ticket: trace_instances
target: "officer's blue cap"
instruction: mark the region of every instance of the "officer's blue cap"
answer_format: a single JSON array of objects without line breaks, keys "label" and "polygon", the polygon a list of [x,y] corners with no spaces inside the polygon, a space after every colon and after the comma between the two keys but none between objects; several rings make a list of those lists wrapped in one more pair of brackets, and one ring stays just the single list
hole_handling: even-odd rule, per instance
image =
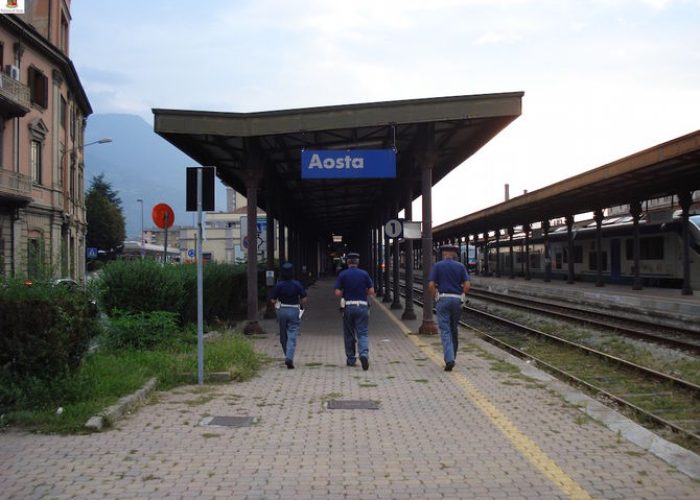
[{"label": "officer's blue cap", "polygon": [[293,270],[293,264],[290,262],[286,262],[281,265],[281,269],[284,270]]},{"label": "officer's blue cap", "polygon": [[351,252],[346,255],[347,260],[348,259],[355,260],[359,260],[360,256],[360,254],[359,253]]},{"label": "officer's blue cap", "polygon": [[456,245],[452,244],[445,244],[440,247],[441,252],[442,251],[457,252],[459,252],[459,248]]}]

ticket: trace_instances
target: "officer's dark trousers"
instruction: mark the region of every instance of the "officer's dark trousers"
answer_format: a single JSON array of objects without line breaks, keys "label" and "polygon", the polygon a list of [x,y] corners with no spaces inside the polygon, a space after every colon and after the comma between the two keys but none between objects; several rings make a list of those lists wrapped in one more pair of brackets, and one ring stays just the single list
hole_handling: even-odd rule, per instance
[{"label": "officer's dark trousers", "polygon": [[462,304],[460,298],[450,297],[441,297],[436,304],[439,328],[442,342],[445,362],[448,363],[455,360],[458,347],[458,330],[462,309]]},{"label": "officer's dark trousers", "polygon": [[358,344],[359,356],[363,356],[368,358],[368,324],[369,310],[368,306],[362,305],[349,305],[345,307],[343,316],[344,338],[346,356],[348,365],[354,365],[356,362],[356,343]]}]

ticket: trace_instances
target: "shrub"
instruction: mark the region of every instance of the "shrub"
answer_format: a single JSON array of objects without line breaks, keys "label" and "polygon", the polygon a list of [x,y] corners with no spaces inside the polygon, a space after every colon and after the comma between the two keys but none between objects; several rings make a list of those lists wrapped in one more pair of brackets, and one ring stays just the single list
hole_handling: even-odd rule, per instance
[{"label": "shrub", "polygon": [[89,345],[90,339],[99,327],[92,313],[91,306],[86,293],[81,290],[68,290],[63,287],[46,284],[38,284],[28,287],[19,282],[9,282],[0,286],[0,357],[0,366],[5,373],[37,377],[44,379],[57,375],[78,366]]},{"label": "shrub", "polygon": [[106,330],[105,340],[106,346],[115,349],[150,349],[172,344],[182,339],[182,332],[178,323],[178,319],[175,313],[164,311],[143,312],[128,314],[117,311]]},{"label": "shrub", "polygon": [[179,271],[179,267],[169,266],[164,266],[152,260],[137,260],[133,261],[114,261],[105,266],[100,275],[101,304],[109,315],[114,309],[132,313],[159,311],[168,311],[180,314],[183,303],[183,291],[182,275]]},{"label": "shrub", "polygon": [[[160,311],[168,311],[178,313],[181,324],[195,323],[197,315],[196,265],[163,266],[153,261],[138,261],[117,261],[106,266],[100,277],[101,300],[103,306],[108,313],[116,309],[129,313]],[[204,291],[204,314],[205,322],[209,323],[215,320],[226,322],[231,321],[244,314],[246,307],[247,288],[246,269],[244,265],[210,263],[205,266],[203,279]],[[264,299],[264,269],[261,265],[258,269],[258,280],[259,300]]]}]

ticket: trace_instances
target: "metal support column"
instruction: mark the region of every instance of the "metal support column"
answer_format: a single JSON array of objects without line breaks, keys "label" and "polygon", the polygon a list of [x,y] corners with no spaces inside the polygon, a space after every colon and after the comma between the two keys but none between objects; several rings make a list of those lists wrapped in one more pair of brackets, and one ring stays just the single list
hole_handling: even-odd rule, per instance
[{"label": "metal support column", "polygon": [[247,249],[247,323],[244,328],[244,334],[249,335],[260,333],[265,333],[258,322],[258,287],[257,264],[257,248],[255,235],[257,234],[257,192],[259,184],[258,169],[261,166],[255,150],[250,152],[252,156],[248,158],[248,162],[253,164],[247,165],[248,171],[246,179],[247,219],[247,231],[249,242]]},{"label": "metal support column", "polygon": [[484,232],[483,252],[484,258],[484,276],[490,276],[489,263],[489,249],[488,245],[489,237],[488,230]]},{"label": "metal support column", "polygon": [[496,257],[496,267],[495,276],[500,279],[501,275],[501,270],[500,247],[500,236],[501,232],[499,228],[495,232],[495,237],[496,245],[495,243]]},{"label": "metal support column", "polygon": [[285,261],[287,257],[286,254],[286,247],[285,249],[286,242],[285,233],[286,229],[284,223],[280,218],[278,229],[278,259],[280,264]]},{"label": "metal support column", "polygon": [[599,287],[605,286],[602,278],[602,229],[603,213],[601,209],[594,210],[594,220],[596,224],[596,286]]},{"label": "metal support column", "polygon": [[639,225],[639,220],[641,213],[641,202],[637,201],[633,201],[630,205],[630,213],[633,218],[633,261],[634,259],[633,268],[633,290],[641,290],[642,286],[640,276],[640,248]]},{"label": "metal support column", "polygon": [[[402,309],[402,305],[400,299],[400,244],[398,238],[393,238],[392,268],[393,294],[393,299],[390,308],[395,310]],[[394,216],[398,219],[399,209],[399,204],[397,200],[394,207]]]},{"label": "metal support column", "polygon": [[[274,272],[274,261],[275,239],[275,222],[270,213],[267,213],[266,236],[266,272]],[[265,300],[266,306],[264,317],[266,319],[274,319],[276,315],[274,307],[270,300]]]},{"label": "metal support column", "polygon": [[690,252],[689,229],[689,210],[692,203],[692,193],[688,191],[685,191],[678,194],[679,201],[682,211],[682,217],[683,260],[682,264],[683,272],[683,280],[682,295],[692,295],[693,291],[691,286],[690,275]]},{"label": "metal support column", "polygon": [[433,298],[428,288],[429,276],[432,267],[433,259],[432,220],[432,171],[436,158],[436,154],[434,142],[434,128],[429,126],[426,131],[427,148],[425,156],[422,158],[421,173],[422,215],[422,246],[423,254],[422,258],[423,288],[423,316],[422,323],[419,329],[420,334],[438,334],[437,326],[433,318]]},{"label": "metal support column", "polygon": [[574,220],[573,216],[567,215],[565,219],[567,230],[567,266],[568,270],[567,277],[567,284],[574,284],[574,251],[573,236],[572,231]]},{"label": "metal support column", "polygon": [[[413,297],[414,274],[413,270],[414,264],[413,239],[405,239],[405,306],[402,315],[402,320],[416,320],[416,315],[414,310]],[[405,210],[405,220],[410,221],[413,219],[412,211],[413,191],[410,182],[407,185],[407,194]]]},{"label": "metal support column", "polygon": [[543,237],[544,253],[544,282],[551,282],[551,259],[549,243],[549,237],[550,223],[548,219],[542,222]]},{"label": "metal support column", "polygon": [[[391,252],[390,241],[385,232],[384,233],[384,295],[382,301],[384,303],[388,303],[392,302],[391,283],[391,264],[390,266],[391,258]],[[391,216],[387,211],[387,221]]]},{"label": "metal support column", "polygon": [[529,236],[530,238],[531,227],[529,223],[525,223],[527,224],[523,224],[523,229],[525,233],[525,280],[528,281],[531,279],[530,268],[530,243]]},{"label": "metal support column", "polygon": [[508,228],[509,244],[509,255],[510,261],[509,278],[514,280],[515,276],[514,259],[513,243],[514,229],[512,226]]},{"label": "metal support column", "polygon": [[377,297],[383,297],[384,293],[383,287],[384,285],[384,278],[381,264],[383,261],[383,234],[381,224],[381,218],[379,218],[375,229],[377,245],[376,262],[376,270],[377,280],[375,288]]}]

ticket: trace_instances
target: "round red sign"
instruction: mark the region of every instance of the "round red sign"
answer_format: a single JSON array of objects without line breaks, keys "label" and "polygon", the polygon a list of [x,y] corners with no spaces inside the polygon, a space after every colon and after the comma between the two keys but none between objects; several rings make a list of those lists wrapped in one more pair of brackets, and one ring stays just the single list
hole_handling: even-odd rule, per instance
[{"label": "round red sign", "polygon": [[159,203],[153,207],[152,212],[152,218],[157,227],[164,229],[171,227],[173,225],[175,217],[173,210],[168,204],[163,203]]}]

